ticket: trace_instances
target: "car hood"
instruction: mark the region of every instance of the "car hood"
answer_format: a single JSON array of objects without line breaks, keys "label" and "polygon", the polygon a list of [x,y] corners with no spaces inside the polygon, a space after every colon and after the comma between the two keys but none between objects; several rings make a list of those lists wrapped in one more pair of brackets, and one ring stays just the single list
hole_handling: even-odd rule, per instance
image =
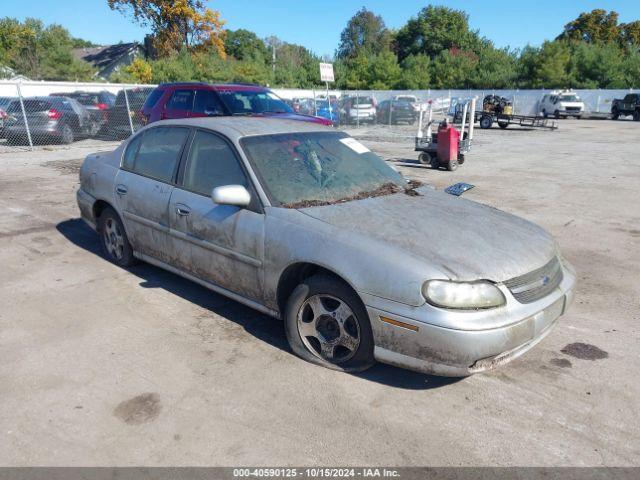
[{"label": "car hood", "polygon": [[499,282],[527,273],[546,264],[556,252],[555,242],[547,232],[533,223],[494,208],[427,188],[421,187],[418,196],[410,196],[403,193],[299,210],[305,214],[358,237],[364,248],[369,247],[378,252],[381,242],[387,247],[401,249],[411,256],[423,260],[455,280],[467,280],[486,279]]}]

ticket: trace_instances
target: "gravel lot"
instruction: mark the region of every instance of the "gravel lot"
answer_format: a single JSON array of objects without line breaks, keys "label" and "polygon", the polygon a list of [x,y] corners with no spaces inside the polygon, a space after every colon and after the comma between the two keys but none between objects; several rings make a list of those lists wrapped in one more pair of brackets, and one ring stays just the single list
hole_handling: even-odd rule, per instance
[{"label": "gravel lot", "polygon": [[[94,146],[0,154],[0,303],[0,465],[42,465],[298,465],[545,465],[640,465],[639,299],[640,243],[640,123],[629,121],[563,121],[555,132],[515,129],[477,131],[476,144],[467,161],[457,172],[435,171],[417,164],[412,145],[413,128],[362,128],[356,132],[368,146],[398,166],[407,176],[429,182],[440,188],[462,180],[477,185],[465,197],[523,216],[548,228],[578,272],[579,280],[575,304],[554,331],[532,351],[499,370],[463,379],[436,378],[381,365],[361,375],[348,375],[313,366],[290,354],[281,323],[147,264],[125,271],[103,260],[96,235],[81,223],[75,203],[77,167]],[[451,242],[465,233],[451,231]]]}]

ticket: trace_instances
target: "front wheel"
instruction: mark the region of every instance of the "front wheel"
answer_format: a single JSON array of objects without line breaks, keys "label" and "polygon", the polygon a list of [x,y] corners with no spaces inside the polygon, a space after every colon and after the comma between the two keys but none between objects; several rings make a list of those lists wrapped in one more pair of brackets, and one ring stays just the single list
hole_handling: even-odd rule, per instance
[{"label": "front wheel", "polygon": [[373,354],[374,344],[370,322],[365,308],[359,297],[349,286],[339,279],[330,275],[319,274],[308,278],[295,288],[287,302],[285,313],[285,328],[288,341],[295,354],[312,363],[332,369],[348,372],[362,371],[372,366],[375,362]]},{"label": "front wheel", "polygon": [[615,107],[612,111],[612,119],[614,120],[618,120],[620,115],[619,112],[620,111],[616,108]]},{"label": "front wheel", "polygon": [[111,208],[106,208],[101,214],[98,220],[98,229],[104,254],[112,262],[122,267],[128,267],[134,265],[137,261],[133,254],[133,250],[129,241],[123,225],[117,213]]},{"label": "front wheel", "polygon": [[639,110],[635,110],[633,114],[633,120],[636,121],[640,121],[640,112]]},{"label": "front wheel", "polygon": [[72,128],[67,124],[63,124],[60,131],[60,138],[62,143],[65,144],[70,144],[73,142],[74,138],[74,134]]}]

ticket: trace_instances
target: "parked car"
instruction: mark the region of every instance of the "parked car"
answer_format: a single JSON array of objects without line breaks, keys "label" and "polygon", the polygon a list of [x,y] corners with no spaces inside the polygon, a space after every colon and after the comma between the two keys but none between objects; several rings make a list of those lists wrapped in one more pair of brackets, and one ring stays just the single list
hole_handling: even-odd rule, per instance
[{"label": "parked car", "polygon": [[417,117],[421,109],[425,110],[424,109],[417,97],[413,95],[406,95],[403,94],[394,96],[393,101],[406,101],[410,103],[411,107],[416,114]]},{"label": "parked car", "polygon": [[317,116],[330,120],[334,126],[338,125],[340,122],[340,109],[337,104],[331,104],[331,107],[327,100],[317,100],[316,102]]},{"label": "parked car", "polygon": [[377,121],[378,123],[393,124],[397,124],[401,122],[411,124],[415,123],[418,114],[414,109],[411,103],[405,100],[384,100],[378,104],[376,109]]},{"label": "parked car", "polygon": [[362,371],[377,361],[440,375],[467,375],[499,366],[524,353],[546,336],[571,303],[576,275],[549,234],[536,225],[496,209],[412,183],[351,136],[318,124],[251,117],[221,117],[172,120],[148,125],[110,153],[89,154],[82,165],[77,199],[82,218],[99,234],[107,259],[125,268],[140,259],[180,275],[260,311],[284,319],[287,338],[294,352],[310,362],[345,371]]},{"label": "parked car", "polygon": [[640,121],[640,95],[636,93],[629,93],[622,99],[614,99],[612,103],[611,114],[613,119],[617,120],[620,116],[631,115],[635,121]]},{"label": "parked car", "polygon": [[348,97],[343,101],[342,114],[347,124],[366,123],[370,123],[372,124],[376,122],[376,102],[374,98],[370,96],[356,96],[352,97]]},{"label": "parked car", "polygon": [[52,93],[51,96],[62,96],[75,99],[87,109],[96,123],[100,128],[108,121],[108,110],[114,107],[117,95],[105,90],[97,92],[78,91],[63,93]]},{"label": "parked car", "polygon": [[4,138],[4,122],[8,115],[6,110],[11,102],[16,99],[13,97],[0,97],[0,138]]},{"label": "parked car", "polygon": [[10,143],[26,143],[30,134],[33,143],[38,143],[54,141],[68,144],[79,138],[90,136],[96,133],[97,127],[86,108],[75,100],[65,97],[47,96],[43,97],[30,97],[23,100],[24,109],[29,130],[27,130],[21,105],[19,100],[13,100],[7,108],[7,117],[4,124],[5,136]]},{"label": "parked car", "polygon": [[203,83],[184,82],[163,84],[157,87],[147,100],[142,108],[142,114],[147,124],[160,120],[195,117],[241,115],[258,115],[268,117],[289,119],[331,125],[330,120],[309,115],[296,114],[289,105],[269,89],[256,85],[232,84],[214,85]]},{"label": "parked car", "polygon": [[116,96],[114,105],[107,110],[107,121],[103,126],[100,133],[109,137],[117,139],[122,139],[131,135],[132,129],[136,131],[146,124],[146,120],[142,113],[142,108],[149,95],[154,91],[154,87],[139,87],[135,88],[127,88],[125,97],[125,90],[120,90]]},{"label": "parked car", "polygon": [[575,92],[569,91],[561,91],[559,92],[553,92],[549,94],[545,94],[540,101],[539,110],[545,118],[552,114],[556,118],[572,116],[579,119],[585,111],[585,104]]}]

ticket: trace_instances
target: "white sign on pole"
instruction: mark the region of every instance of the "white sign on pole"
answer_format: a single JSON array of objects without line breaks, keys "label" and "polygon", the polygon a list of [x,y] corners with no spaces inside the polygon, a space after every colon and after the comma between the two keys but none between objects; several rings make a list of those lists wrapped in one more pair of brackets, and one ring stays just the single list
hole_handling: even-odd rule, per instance
[{"label": "white sign on pole", "polygon": [[320,73],[321,81],[330,82],[334,82],[334,78],[333,65],[332,63],[321,63],[319,64],[320,68]]}]

